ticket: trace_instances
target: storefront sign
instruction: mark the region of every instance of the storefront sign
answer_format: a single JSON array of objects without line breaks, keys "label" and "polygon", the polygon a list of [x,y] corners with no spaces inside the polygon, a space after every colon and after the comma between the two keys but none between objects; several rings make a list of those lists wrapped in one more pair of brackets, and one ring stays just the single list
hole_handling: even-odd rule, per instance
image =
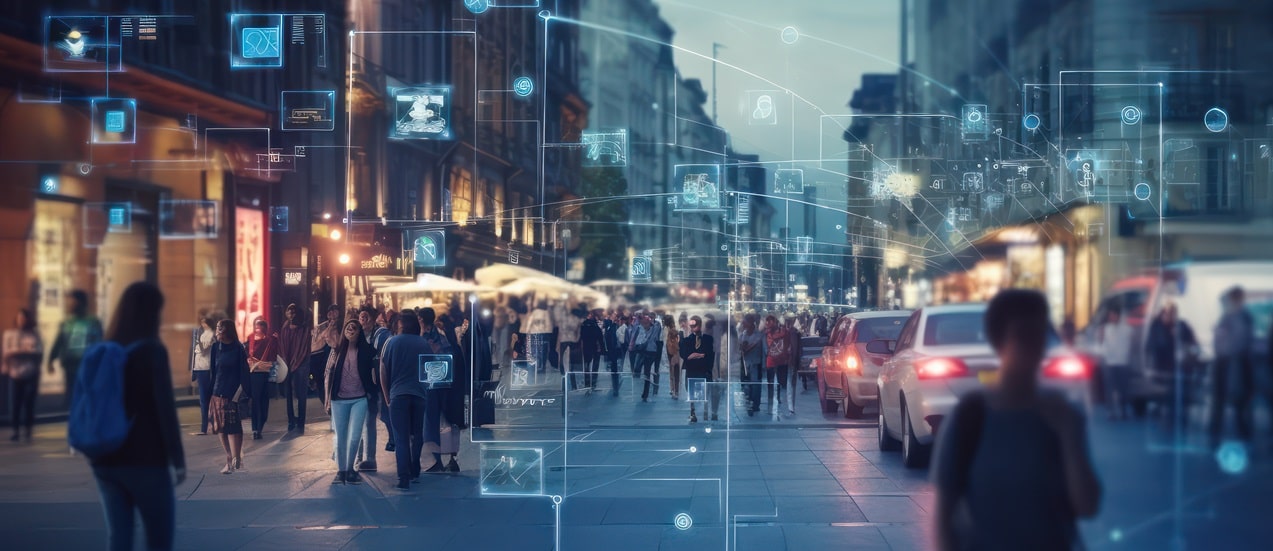
[{"label": "storefront sign", "polygon": [[305,270],[292,270],[288,269],[283,271],[283,281],[285,286],[300,286],[304,282]]},{"label": "storefront sign", "polygon": [[369,248],[351,254],[352,259],[350,264],[354,269],[355,273],[361,275],[408,275],[409,262],[400,251],[395,254],[382,250]]}]

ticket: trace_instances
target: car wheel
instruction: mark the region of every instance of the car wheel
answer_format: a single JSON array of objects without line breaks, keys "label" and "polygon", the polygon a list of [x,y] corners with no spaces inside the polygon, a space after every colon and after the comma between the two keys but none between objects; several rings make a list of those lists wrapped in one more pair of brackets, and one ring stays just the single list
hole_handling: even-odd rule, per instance
[{"label": "car wheel", "polygon": [[845,416],[847,418],[861,418],[863,415],[865,406],[859,405],[854,402],[851,396],[846,391],[846,395],[843,401],[844,402]]},{"label": "car wheel", "polygon": [[914,434],[913,428],[905,402],[901,401],[901,408],[902,436],[902,448],[903,464],[908,468],[918,468],[926,466],[929,458],[929,447],[919,443]]},{"label": "car wheel", "polygon": [[878,415],[877,432],[878,444],[881,451],[896,451],[899,447],[899,442],[889,435],[884,413],[883,401],[881,399],[880,407],[880,411]]}]

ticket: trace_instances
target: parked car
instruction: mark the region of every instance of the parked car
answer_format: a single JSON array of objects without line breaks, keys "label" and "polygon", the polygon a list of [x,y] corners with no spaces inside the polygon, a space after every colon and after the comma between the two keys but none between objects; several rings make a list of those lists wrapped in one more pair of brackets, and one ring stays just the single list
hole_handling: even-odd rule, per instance
[{"label": "parked car", "polygon": [[876,405],[878,400],[877,379],[880,370],[889,355],[869,353],[866,349],[867,342],[878,339],[896,341],[905,322],[911,316],[911,311],[891,311],[861,312],[842,316],[833,329],[826,346],[822,349],[818,364],[817,379],[819,399],[825,413],[835,412],[842,403],[846,418],[861,418],[866,407]]},{"label": "parked car", "polygon": [[[962,395],[996,381],[999,373],[998,360],[987,341],[984,329],[985,303],[925,307],[912,313],[905,323],[896,342],[880,339],[867,343],[867,352],[890,355],[878,377],[879,406],[878,439],[881,450],[895,450],[900,445],[905,466],[915,468],[927,463],[933,440],[943,418],[951,412]],[[1053,329],[1050,333],[1048,350],[1040,374],[1044,384],[1060,388],[1075,402],[1087,405],[1087,387],[1093,363],[1090,358],[1063,344]]]},{"label": "parked car", "polygon": [[[1186,384],[1201,386],[1206,368],[1214,358],[1212,342],[1214,328],[1222,313],[1221,294],[1236,285],[1242,286],[1246,292],[1246,305],[1255,318],[1256,355],[1267,354],[1268,333],[1273,315],[1273,262],[1251,261],[1193,262],[1175,264],[1119,280],[1112,285],[1100,302],[1088,325],[1078,334],[1076,346],[1095,354],[1101,349],[1099,339],[1102,323],[1112,308],[1120,308],[1133,329],[1134,341],[1132,352],[1133,377],[1129,384],[1129,395],[1134,412],[1143,413],[1149,403],[1170,400],[1175,383],[1175,373],[1158,373],[1152,368],[1145,353],[1148,326],[1169,300],[1177,303],[1179,319],[1192,328],[1198,342],[1197,354],[1182,366]],[[1199,394],[1196,389],[1187,389],[1186,396]]]},{"label": "parked car", "polygon": [[808,381],[816,376],[815,368],[811,361],[820,356],[821,352],[828,340],[826,337],[814,336],[803,336],[801,339],[801,351],[800,364],[797,369],[797,377],[796,382],[803,385],[804,389],[808,390]]}]

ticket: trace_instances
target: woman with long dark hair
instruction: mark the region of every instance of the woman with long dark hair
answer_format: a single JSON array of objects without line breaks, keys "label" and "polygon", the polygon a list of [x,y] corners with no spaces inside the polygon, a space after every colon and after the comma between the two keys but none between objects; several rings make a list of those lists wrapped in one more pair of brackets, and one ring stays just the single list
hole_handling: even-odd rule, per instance
[{"label": "woman with long dark hair", "polygon": [[160,314],[165,300],[157,286],[145,282],[136,282],[124,291],[107,331],[106,338],[126,348],[128,353],[124,371],[124,409],[132,424],[128,436],[118,450],[94,459],[92,465],[105,512],[111,551],[133,549],[134,511],[140,513],[146,536],[148,549],[172,549],[175,525],[175,503],[174,486],[184,481],[186,474],[185,461],[176,412],[168,352],[159,338]]},{"label": "woman with long dark hair", "polygon": [[26,427],[26,441],[31,442],[34,422],[34,409],[40,377],[39,370],[43,349],[36,327],[35,320],[30,310],[20,309],[15,320],[15,328],[6,330],[3,337],[3,361],[0,365],[0,372],[9,378],[11,395],[10,400],[12,407],[11,421],[13,426],[13,434],[10,440],[16,442],[20,440],[20,428]]},{"label": "woman with long dark hair", "polygon": [[242,469],[242,451],[243,431],[238,407],[238,398],[248,378],[247,352],[238,338],[234,322],[229,319],[222,319],[217,323],[216,330],[217,341],[212,350],[211,363],[212,397],[210,405],[211,424],[212,432],[220,434],[220,439],[226,455],[226,464],[220,473],[229,475],[236,469]]},{"label": "woman with long dark hair", "polygon": [[368,411],[368,398],[373,385],[371,373],[375,365],[376,350],[366,341],[361,324],[355,319],[351,319],[343,325],[341,342],[333,349],[326,366],[325,381],[326,411],[330,416],[335,439],[335,454],[338,470],[332,484],[361,484],[361,476],[353,469],[359,441]]}]

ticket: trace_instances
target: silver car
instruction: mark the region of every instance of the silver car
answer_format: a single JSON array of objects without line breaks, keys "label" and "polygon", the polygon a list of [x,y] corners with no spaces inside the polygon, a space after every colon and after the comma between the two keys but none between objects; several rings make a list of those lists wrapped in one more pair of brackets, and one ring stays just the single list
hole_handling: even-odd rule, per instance
[{"label": "silver car", "polygon": [[[985,304],[958,304],[926,307],[913,313],[903,327],[896,342],[877,340],[868,343],[867,349],[873,353],[891,353],[878,377],[879,405],[878,439],[881,450],[902,448],[904,464],[908,467],[920,467],[926,465],[935,435],[942,419],[951,412],[962,395],[996,381],[999,373],[998,360],[987,341],[984,329]],[[1086,404],[1088,380],[1092,371],[1092,361],[1074,350],[1062,345],[1053,330],[1040,376],[1046,385],[1062,389],[1075,402]]]}]

